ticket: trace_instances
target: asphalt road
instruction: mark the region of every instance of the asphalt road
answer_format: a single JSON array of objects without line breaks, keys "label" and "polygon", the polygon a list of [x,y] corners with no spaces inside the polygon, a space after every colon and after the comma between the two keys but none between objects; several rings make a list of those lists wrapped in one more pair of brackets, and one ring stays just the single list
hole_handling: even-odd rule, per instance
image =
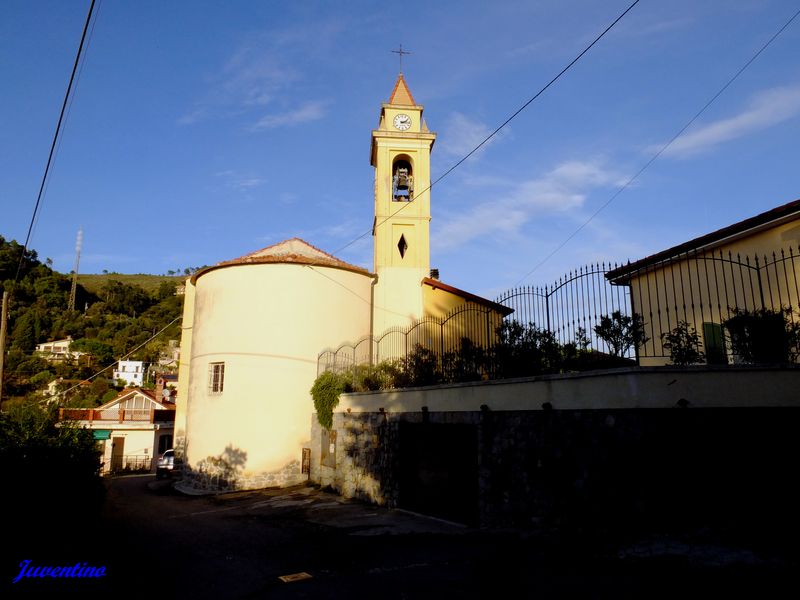
[{"label": "asphalt road", "polygon": [[[411,514],[348,501],[309,486],[206,497],[180,495],[165,481],[156,481],[152,475],[110,479],[104,511],[97,515],[57,514],[60,490],[52,496],[55,519],[42,519],[41,523],[13,523],[13,514],[6,517],[8,535],[3,554],[4,596],[35,597],[215,599],[286,598],[597,598],[728,597],[774,598],[796,596],[796,563],[790,558],[707,540],[652,537],[622,545],[538,537],[515,531],[491,531],[472,529]],[[26,559],[33,565],[86,565],[107,568],[104,578],[23,578],[11,584]],[[306,573],[309,577],[286,583],[279,577]]]}]

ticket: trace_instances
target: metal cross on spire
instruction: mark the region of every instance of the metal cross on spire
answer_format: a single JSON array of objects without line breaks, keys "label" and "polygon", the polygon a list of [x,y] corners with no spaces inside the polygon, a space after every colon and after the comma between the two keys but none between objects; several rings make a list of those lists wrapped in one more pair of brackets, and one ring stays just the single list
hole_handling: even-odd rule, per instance
[{"label": "metal cross on spire", "polygon": [[397,53],[399,55],[400,67],[400,72],[402,75],[402,58],[404,54],[412,54],[410,53],[412,52],[403,50],[402,45],[401,43],[398,50],[394,50],[390,51],[393,53]]}]

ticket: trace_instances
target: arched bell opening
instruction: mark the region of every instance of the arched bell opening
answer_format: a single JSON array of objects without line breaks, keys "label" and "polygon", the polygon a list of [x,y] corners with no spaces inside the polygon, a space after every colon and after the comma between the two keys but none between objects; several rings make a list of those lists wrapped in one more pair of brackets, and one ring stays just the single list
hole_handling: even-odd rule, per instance
[{"label": "arched bell opening", "polygon": [[409,157],[405,155],[399,155],[394,159],[392,167],[392,200],[396,202],[409,202],[413,200],[413,195],[414,191],[413,184],[413,169],[411,161]]}]

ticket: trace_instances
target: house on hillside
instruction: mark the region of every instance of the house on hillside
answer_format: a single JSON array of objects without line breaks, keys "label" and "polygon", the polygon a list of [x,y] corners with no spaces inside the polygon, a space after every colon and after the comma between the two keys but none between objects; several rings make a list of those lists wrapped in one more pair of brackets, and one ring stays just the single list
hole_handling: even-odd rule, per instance
[{"label": "house on hillside", "polygon": [[710,364],[725,364],[737,360],[731,352],[723,323],[738,310],[789,309],[795,322],[800,316],[800,200],[796,200],[608,272],[605,277],[613,284],[629,286],[632,310],[643,318],[646,341],[638,349],[639,364],[643,366],[663,365],[669,362],[669,353],[663,344],[662,335],[671,331],[681,322],[686,322],[700,337],[705,355]]},{"label": "house on hillside", "polygon": [[160,371],[167,370],[177,370],[179,365],[180,355],[180,345],[178,340],[169,340],[167,347],[163,349],[160,353],[157,365],[155,365]]},{"label": "house on hillside", "polygon": [[66,398],[66,390],[77,388],[89,388],[91,384],[90,380],[72,379],[65,379],[62,376],[49,382],[46,389],[43,394],[48,404],[59,402],[63,402]]},{"label": "house on hillside", "polygon": [[114,380],[124,380],[128,386],[142,386],[144,379],[144,374],[145,370],[143,361],[123,360],[119,360],[117,368],[113,372],[113,376]]},{"label": "house on hillside", "polygon": [[102,450],[103,473],[126,471],[154,471],[154,458],[173,446],[175,411],[175,402],[157,399],[151,392],[138,388],[126,388],[111,401],[95,409],[59,408],[59,421],[76,421],[80,427],[91,429]]},{"label": "house on hillside", "polygon": [[67,338],[47,342],[36,345],[36,353],[49,362],[61,362],[70,359],[76,359],[86,354],[78,351],[71,350],[72,338],[68,336]]}]

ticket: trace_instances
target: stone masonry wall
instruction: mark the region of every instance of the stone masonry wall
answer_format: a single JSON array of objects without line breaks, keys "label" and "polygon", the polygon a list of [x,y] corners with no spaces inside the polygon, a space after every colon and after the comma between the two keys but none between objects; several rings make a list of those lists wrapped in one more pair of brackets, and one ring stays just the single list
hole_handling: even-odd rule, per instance
[{"label": "stone masonry wall", "polygon": [[284,487],[304,482],[308,479],[301,471],[300,461],[296,460],[289,463],[281,469],[275,471],[244,475],[238,473],[223,465],[203,465],[200,469],[182,468],[182,479],[175,486],[188,491],[199,491],[211,493],[264,488],[269,487]]},{"label": "stone masonry wall", "polygon": [[[686,527],[720,526],[800,531],[794,509],[800,499],[792,480],[797,456],[795,440],[800,423],[800,408],[705,408],[677,407],[669,409],[627,409],[445,412],[439,413],[335,413],[333,422],[336,433],[335,468],[319,465],[320,449],[312,446],[312,481],[331,486],[343,495],[391,507],[403,507],[401,481],[408,481],[408,464],[401,470],[401,423],[413,423],[418,426],[467,425],[477,427],[477,446],[456,448],[449,460],[477,461],[477,507],[441,513],[441,504],[431,506],[430,514],[442,516],[475,512],[479,525],[574,529],[599,533],[646,527],[654,530],[679,524]],[[431,465],[421,464],[419,481],[424,485]],[[445,498],[451,506],[470,494]],[[411,427],[403,435],[417,435],[425,430]],[[314,418],[314,440],[320,442],[319,426]]]}]

